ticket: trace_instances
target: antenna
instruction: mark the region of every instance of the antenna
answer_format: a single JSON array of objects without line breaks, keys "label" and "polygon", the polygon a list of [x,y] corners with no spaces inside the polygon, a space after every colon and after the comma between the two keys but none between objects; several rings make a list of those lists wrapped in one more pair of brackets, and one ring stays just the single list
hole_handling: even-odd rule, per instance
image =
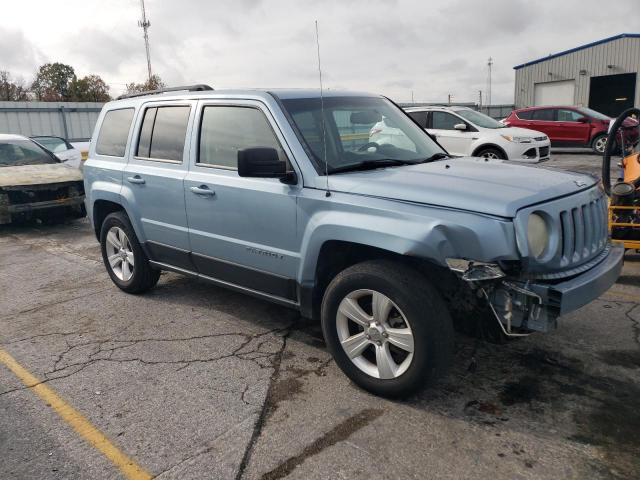
[{"label": "antenna", "polygon": [[317,46],[318,70],[319,75],[320,93],[321,107],[322,127],[323,153],[325,166],[326,188],[326,197],[329,197],[331,195],[329,185],[328,164],[327,159],[325,117],[324,109],[322,77],[321,66],[320,50],[319,41],[318,22],[316,19],[315,21],[316,42]]},{"label": "antenna", "polygon": [[142,19],[138,22],[138,26],[143,28],[143,36],[145,41],[146,55],[148,71],[148,79],[150,82],[152,75],[149,44],[148,29],[150,26],[150,21],[147,20],[145,7],[144,0],[141,0]]},{"label": "antenna", "polygon": [[487,102],[487,105],[490,106],[492,101],[491,95],[492,71],[493,60],[492,57],[489,57],[487,65],[488,67],[488,85],[486,98]]}]

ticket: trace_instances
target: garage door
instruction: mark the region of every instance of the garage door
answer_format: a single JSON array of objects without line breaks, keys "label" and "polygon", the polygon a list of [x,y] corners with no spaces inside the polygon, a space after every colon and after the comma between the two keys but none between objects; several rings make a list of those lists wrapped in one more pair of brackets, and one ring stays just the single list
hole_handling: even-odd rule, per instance
[{"label": "garage door", "polygon": [[540,83],[534,84],[534,102],[535,106],[554,105],[574,105],[575,80],[569,80],[567,81],[563,81]]}]

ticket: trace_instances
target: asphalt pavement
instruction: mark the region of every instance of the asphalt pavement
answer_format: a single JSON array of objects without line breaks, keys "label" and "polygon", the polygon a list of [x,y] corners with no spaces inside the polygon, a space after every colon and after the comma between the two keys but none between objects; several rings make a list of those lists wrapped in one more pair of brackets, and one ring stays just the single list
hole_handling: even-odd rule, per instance
[{"label": "asphalt pavement", "polygon": [[[430,390],[400,402],[377,398],[357,388],[342,374],[328,355],[318,326],[287,309],[171,273],[163,273],[156,289],[139,296],[124,294],[111,283],[102,264],[97,241],[87,220],[0,227],[0,479],[136,478],[185,479],[198,478],[233,479],[629,479],[640,478],[640,254],[628,252],[623,274],[615,286],[592,304],[560,319],[557,332],[538,334],[500,346],[457,334],[455,363],[449,377]],[[580,152],[554,154],[549,167],[598,173],[601,158]]]}]

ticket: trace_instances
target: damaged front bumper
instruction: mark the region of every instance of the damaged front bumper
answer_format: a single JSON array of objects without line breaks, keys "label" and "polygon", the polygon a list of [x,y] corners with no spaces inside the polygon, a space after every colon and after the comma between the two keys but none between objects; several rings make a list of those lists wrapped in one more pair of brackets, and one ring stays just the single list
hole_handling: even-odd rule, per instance
[{"label": "damaged front bumper", "polygon": [[68,208],[78,208],[83,205],[85,198],[83,187],[75,182],[50,185],[40,185],[25,187],[15,186],[17,187],[3,187],[0,191],[0,224],[4,224],[11,223],[12,219],[17,216],[28,216],[34,212],[51,209]]},{"label": "damaged front bumper", "polygon": [[556,328],[557,318],[588,304],[608,290],[616,281],[620,274],[623,265],[624,247],[616,245],[611,245],[606,256],[592,268],[567,279],[552,282],[536,281],[523,281],[517,278],[507,277],[496,264],[475,264],[470,261],[465,272],[461,272],[460,263],[448,262],[450,267],[454,271],[474,289],[488,301],[490,307],[503,329],[505,334],[517,336],[535,331],[547,332]]}]

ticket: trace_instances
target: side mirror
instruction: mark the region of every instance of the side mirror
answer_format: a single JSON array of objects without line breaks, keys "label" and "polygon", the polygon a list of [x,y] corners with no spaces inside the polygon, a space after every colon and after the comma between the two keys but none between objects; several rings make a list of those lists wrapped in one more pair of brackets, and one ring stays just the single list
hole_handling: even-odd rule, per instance
[{"label": "side mirror", "polygon": [[577,119],[577,122],[582,123],[590,123],[590,122],[589,118],[585,117],[581,117]]},{"label": "side mirror", "polygon": [[266,178],[278,178],[285,183],[295,183],[295,173],[291,172],[287,172],[287,165],[285,161],[280,160],[277,150],[273,148],[265,147],[256,147],[242,150],[238,150],[238,175],[241,177]]},{"label": "side mirror", "polygon": [[467,129],[467,125],[464,123],[459,123],[454,125],[454,129],[457,130],[463,131]]}]

